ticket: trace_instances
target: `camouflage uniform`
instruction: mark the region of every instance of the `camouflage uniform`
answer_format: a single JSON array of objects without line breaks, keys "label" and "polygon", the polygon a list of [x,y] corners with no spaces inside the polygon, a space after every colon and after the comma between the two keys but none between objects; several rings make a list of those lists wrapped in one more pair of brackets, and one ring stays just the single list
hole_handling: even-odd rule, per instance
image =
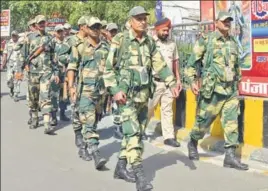
[{"label": "camouflage uniform", "polygon": [[[65,116],[65,111],[67,108],[67,104],[68,104],[67,100],[64,100],[63,95],[63,88],[66,74],[66,70],[69,60],[70,47],[66,42],[59,40],[61,39],[56,39],[54,40],[55,44],[55,52],[59,68],[59,74],[60,82],[61,83],[57,84],[54,82],[52,82],[52,88],[51,95],[53,108],[52,111],[52,119],[53,117],[56,123],[57,123],[56,113],[58,110],[58,106],[60,109],[60,119],[66,121],[70,120]],[[57,25],[57,30],[63,30],[63,26]]]},{"label": "camouflage uniform", "polygon": [[20,86],[22,79],[22,70],[23,60],[21,56],[21,51],[19,50],[15,50],[16,46],[17,46],[18,42],[16,43],[11,39],[12,40],[8,41],[3,52],[5,54],[7,54],[7,84],[10,89],[10,93],[12,97],[14,93],[14,100],[17,101],[18,101],[18,95],[20,92]]},{"label": "camouflage uniform", "polygon": [[[230,165],[235,168],[246,169],[246,165],[240,163],[234,156],[234,150],[238,144],[238,117],[240,110],[239,101],[237,97],[238,93],[238,83],[241,79],[241,73],[239,64],[238,49],[237,43],[234,37],[230,35],[224,37],[218,30],[209,35],[201,37],[195,45],[193,54],[192,54],[187,67],[186,74],[191,85],[193,83],[197,74],[196,67],[198,63],[202,65],[201,75],[202,83],[198,100],[196,119],[194,126],[190,134],[191,139],[188,145],[190,159],[199,159],[199,156],[197,152],[197,141],[203,138],[207,129],[208,129],[215,119],[218,114],[220,114],[222,126],[224,130],[224,134],[226,153],[224,163],[224,165]],[[232,18],[227,12],[219,12],[218,19],[222,21],[226,19],[232,20]]]},{"label": "camouflage uniform", "polygon": [[[176,86],[176,83],[171,71],[169,70],[160,53],[157,49],[154,40],[145,34],[139,44],[131,29],[124,33],[120,33],[113,38],[109,54],[107,59],[104,76],[105,86],[109,88],[112,95],[114,95],[120,91],[123,91],[127,96],[127,101],[126,105],[119,105],[119,109],[122,117],[122,123],[124,136],[121,147],[119,158],[126,158],[129,164],[136,165],[140,164],[142,160],[141,156],[143,151],[143,146],[141,140],[141,134],[147,122],[147,113],[148,109],[147,107],[150,91],[151,82],[144,83],[143,86],[138,76],[144,70],[150,77],[153,69],[160,77],[160,78],[164,80],[167,86]],[[126,35],[127,43],[123,52],[120,65],[116,74],[114,66],[118,58],[118,53],[123,45],[122,42],[125,34]]]},{"label": "camouflage uniform", "polygon": [[[96,117],[100,98],[104,90],[104,84],[102,76],[104,71],[105,61],[108,54],[108,49],[102,41],[95,47],[86,39],[83,40],[85,41],[81,41],[72,47],[70,58],[70,62],[68,65],[67,71],[72,70],[76,72],[78,77],[77,82],[77,86],[76,90],[77,94],[76,107],[79,120],[82,125],[82,131],[83,139],[89,149],[91,149],[93,157],[95,161],[96,170],[102,168],[106,162],[106,160],[100,157],[99,152],[97,147],[99,143],[99,136],[96,130],[97,126],[97,119]],[[95,17],[91,17],[88,21],[88,25],[89,27],[95,24],[101,25],[99,19]]]},{"label": "camouflage uniform", "polygon": [[[28,52],[24,55],[29,55],[35,51],[42,45],[45,44],[45,50],[39,55],[31,61],[30,67],[28,88],[29,92],[29,106],[33,113],[33,119],[32,123],[30,127],[32,128],[36,128],[38,124],[38,111],[40,107],[42,113],[44,117],[45,132],[52,130],[49,124],[50,118],[50,112],[52,111],[51,96],[51,82],[53,79],[53,75],[58,77],[59,73],[58,65],[55,61],[55,44],[52,40],[53,37],[49,34],[45,32],[43,35],[38,31],[30,35],[27,39],[27,48]],[[39,14],[36,18],[36,22],[45,21],[45,17]]]}]

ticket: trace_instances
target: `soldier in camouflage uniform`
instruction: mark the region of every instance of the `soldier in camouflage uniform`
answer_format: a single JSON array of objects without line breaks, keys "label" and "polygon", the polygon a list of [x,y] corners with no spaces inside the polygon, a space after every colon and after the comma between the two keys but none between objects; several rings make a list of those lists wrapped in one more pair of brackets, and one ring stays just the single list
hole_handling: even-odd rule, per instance
[{"label": "soldier in camouflage uniform", "polygon": [[60,109],[60,120],[63,121],[67,121],[71,120],[65,115],[65,112],[67,108],[67,100],[63,100],[63,86],[65,78],[65,73],[68,62],[68,53],[70,49],[69,45],[68,44],[64,42],[64,30],[63,25],[57,25],[54,30],[55,32],[56,37],[54,41],[55,43],[55,53],[57,60],[59,68],[59,73],[60,81],[59,85],[54,82],[52,82],[52,88],[51,95],[53,108],[51,114],[52,118],[51,123],[52,127],[57,125],[57,116],[56,114],[58,110],[58,106]]},{"label": "soldier in camouflage uniform", "polygon": [[23,62],[21,55],[21,51],[16,49],[15,49],[18,43],[19,36],[17,31],[12,31],[11,36],[11,40],[7,42],[5,48],[3,52],[4,55],[2,63],[2,68],[4,68],[7,64],[7,84],[10,89],[10,96],[13,97],[14,95],[14,100],[15,102],[19,101],[18,95],[20,92],[20,85],[23,78],[22,68]]},{"label": "soldier in camouflage uniform", "polygon": [[[199,155],[197,149],[198,141],[204,137],[206,131],[213,122],[219,113],[221,117],[222,126],[224,130],[225,146],[226,152],[224,162],[224,166],[243,170],[248,170],[248,165],[241,163],[235,156],[235,151],[238,144],[238,115],[240,110],[238,96],[238,83],[241,79],[241,73],[239,63],[238,45],[234,37],[229,34],[229,32],[233,19],[229,13],[225,12],[219,12],[216,23],[217,30],[210,35],[201,37],[195,45],[193,54],[191,55],[186,73],[191,85],[191,88],[194,94],[199,96],[198,100],[197,113],[195,124],[190,135],[191,138],[188,144],[189,158],[192,160],[199,160]],[[196,66],[201,62],[202,67],[201,74],[201,86],[200,91],[196,77],[197,75]]]},{"label": "soldier in camouflage uniform", "polygon": [[70,33],[71,31],[71,25],[68,23],[66,23],[63,25],[64,29],[64,37],[67,37],[71,35]]},{"label": "soldier in camouflage uniform", "polygon": [[46,17],[42,15],[35,16],[36,26],[38,30],[27,38],[27,46],[25,55],[27,60],[29,60],[29,56],[33,58],[30,61],[29,72],[29,81],[28,85],[29,97],[29,107],[31,108],[33,116],[32,121],[30,128],[33,129],[37,128],[38,124],[38,112],[39,107],[43,115],[43,118],[45,129],[44,133],[47,134],[53,133],[54,128],[50,126],[50,112],[52,111],[51,96],[51,83],[54,79],[57,84],[59,81],[59,75],[58,64],[56,63],[54,51],[55,49],[55,43],[52,42],[53,37],[49,34],[45,32]]},{"label": "soldier in camouflage uniform", "polygon": [[[88,25],[87,30],[88,37],[82,42],[72,47],[70,62],[68,66],[68,81],[71,99],[77,103],[78,107],[78,113],[79,119],[82,124],[82,130],[83,138],[88,148],[92,153],[93,158],[95,162],[95,167],[97,170],[102,169],[105,165],[107,161],[101,157],[98,148],[99,140],[99,136],[96,130],[97,125],[96,122],[96,112],[98,103],[100,99],[101,91],[103,91],[104,87],[102,76],[104,71],[105,61],[108,53],[108,49],[105,45],[105,43],[101,42],[99,38],[100,35],[101,23],[99,19],[95,17],[91,17],[88,21]],[[73,84],[75,73],[77,73],[78,77],[77,84],[77,88],[74,88]]]},{"label": "soldier in camouflage uniform", "polygon": [[[178,96],[176,81],[171,71],[167,66],[160,52],[156,49],[156,45],[153,39],[146,34],[147,22],[147,15],[149,15],[144,9],[143,7],[137,6],[130,10],[129,14],[130,30],[118,34],[113,38],[109,53],[107,58],[104,76],[105,85],[113,96],[115,101],[119,104],[119,108],[122,118],[122,124],[124,137],[122,141],[119,155],[119,159],[115,170],[114,177],[123,179],[127,181],[136,182],[137,191],[145,191],[150,190],[154,187],[146,180],[142,164],[143,145],[141,137],[147,122],[148,102],[149,96],[151,96],[153,92],[151,89],[152,83],[152,70],[154,70],[160,77],[171,90],[174,97]],[[127,163],[132,165],[134,177],[127,171],[126,167]]]},{"label": "soldier in camouflage uniform", "polygon": [[[78,148],[79,148],[79,152],[78,153],[80,158],[87,161],[93,160],[92,159],[88,152],[86,143],[83,140],[83,136],[81,132],[82,130],[82,124],[79,119],[78,103],[77,105],[76,102],[71,100],[71,104],[73,116],[73,122],[72,122],[75,135],[75,143]],[[71,50],[73,46],[76,47],[81,44],[83,44],[84,41],[88,34],[87,23],[89,19],[90,18],[86,16],[82,16],[78,21],[79,31],[77,34],[71,36],[65,37],[65,41],[71,48]],[[76,76],[73,82],[73,88],[77,87],[76,86],[77,80],[77,76]],[[72,53],[70,49],[69,54]],[[69,83],[69,78],[68,81]]]}]

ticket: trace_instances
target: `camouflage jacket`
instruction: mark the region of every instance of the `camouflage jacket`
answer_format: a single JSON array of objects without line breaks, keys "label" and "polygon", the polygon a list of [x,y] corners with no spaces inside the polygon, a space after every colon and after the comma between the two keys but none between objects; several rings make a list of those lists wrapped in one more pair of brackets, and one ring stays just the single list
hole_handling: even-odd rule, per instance
[{"label": "camouflage jacket", "polygon": [[19,42],[17,42],[15,43],[11,38],[6,44],[4,49],[3,54],[7,54],[7,60],[8,58],[7,62],[9,62],[6,64],[12,65],[16,63],[18,65],[20,65],[20,62],[22,66],[21,54],[20,50],[17,50],[16,47],[18,46]]},{"label": "camouflage jacket", "polygon": [[54,40],[55,42],[55,49],[56,59],[58,63],[59,67],[59,70],[60,68],[61,72],[65,72],[63,70],[66,68],[69,62],[69,58],[70,50],[71,48],[67,42],[59,40],[60,39],[56,39]]},{"label": "camouflage jacket", "polygon": [[[201,74],[204,69],[207,63],[205,63],[209,54],[213,53],[213,60],[211,63],[211,69],[215,75],[216,79],[215,92],[225,95],[230,95],[233,91],[233,87],[236,86],[237,82],[241,80],[241,72],[239,64],[239,55],[237,42],[233,36],[227,36],[225,39],[219,31],[216,31],[211,34],[211,38],[213,50],[207,50],[207,46],[209,37],[209,35],[202,35],[195,45],[191,57],[189,60],[185,74],[188,79],[190,84],[195,80],[196,81],[198,64],[201,64]],[[230,86],[224,86],[227,82],[227,73],[225,72],[227,67],[231,70],[228,75],[232,75],[234,84]]]},{"label": "camouflage jacket", "polygon": [[104,88],[103,75],[105,64],[106,59],[108,54],[108,49],[102,41],[99,43],[97,47],[93,47],[87,40],[82,40],[84,41],[80,41],[73,46],[72,47],[70,58],[70,62],[68,66],[67,70],[73,70],[78,73],[78,77],[77,81],[78,85],[77,91],[78,95],[84,94],[86,96],[93,98],[98,98],[100,94],[104,93]]},{"label": "camouflage jacket", "polygon": [[[122,91],[128,95],[134,102],[147,102],[150,95],[150,86],[142,86],[133,92],[133,87],[136,83],[137,79],[133,77],[132,73],[132,69],[139,70],[139,68],[146,67],[149,76],[152,77],[152,71],[158,74],[160,78],[164,81],[166,85],[170,87],[176,86],[176,81],[172,72],[167,66],[160,52],[156,49],[156,45],[153,39],[149,35],[145,34],[140,42],[136,39],[132,30],[130,30],[123,33],[119,33],[113,38],[110,49],[107,59],[106,64],[104,75],[104,79],[105,85],[109,89],[111,94],[114,95],[120,91]],[[118,60],[120,49],[124,46],[123,43],[124,35],[128,36],[129,40],[127,45],[124,49],[122,53],[121,60],[118,68]],[[152,83],[151,81],[148,83]]]},{"label": "camouflage jacket", "polygon": [[26,51],[28,51],[24,54],[26,58],[34,52],[41,46],[45,44],[45,50],[39,55],[31,61],[30,69],[30,73],[42,73],[53,72],[57,77],[59,74],[59,70],[58,65],[56,61],[55,54],[55,41],[53,40],[53,36],[45,32],[43,36],[38,30],[30,35],[26,38],[26,47],[27,45]]}]

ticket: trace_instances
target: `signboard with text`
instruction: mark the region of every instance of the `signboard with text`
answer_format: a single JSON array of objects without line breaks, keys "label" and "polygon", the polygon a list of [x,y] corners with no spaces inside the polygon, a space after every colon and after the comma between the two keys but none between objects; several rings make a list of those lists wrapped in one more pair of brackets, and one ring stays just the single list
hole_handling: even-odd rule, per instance
[{"label": "signboard with text", "polygon": [[0,23],[1,29],[1,37],[9,37],[10,35],[10,10],[2,10],[1,12],[0,19],[1,25]]}]

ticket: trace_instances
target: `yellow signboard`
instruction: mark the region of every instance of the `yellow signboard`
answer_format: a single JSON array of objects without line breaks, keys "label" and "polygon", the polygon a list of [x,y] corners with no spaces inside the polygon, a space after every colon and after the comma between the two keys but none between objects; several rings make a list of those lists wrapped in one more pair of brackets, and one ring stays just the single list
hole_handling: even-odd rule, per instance
[{"label": "yellow signboard", "polygon": [[254,46],[253,45],[254,49],[253,51],[256,52],[263,53],[267,53],[268,51],[268,38],[264,38],[266,39],[255,39],[253,40]]}]

